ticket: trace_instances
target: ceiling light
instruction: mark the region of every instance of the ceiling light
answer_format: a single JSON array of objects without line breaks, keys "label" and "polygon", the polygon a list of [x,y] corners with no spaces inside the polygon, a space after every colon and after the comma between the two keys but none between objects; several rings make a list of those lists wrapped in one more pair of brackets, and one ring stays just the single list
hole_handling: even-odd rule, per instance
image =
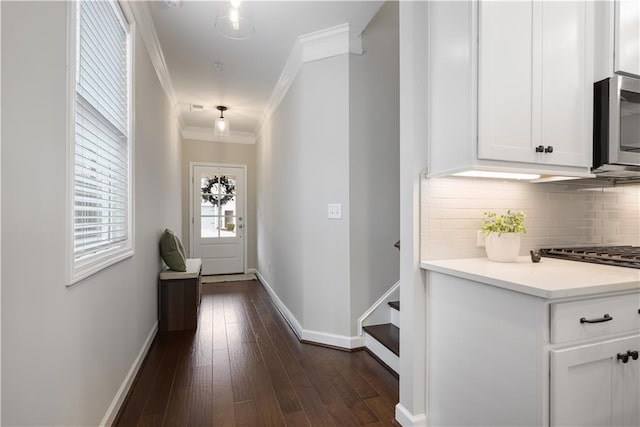
[{"label": "ceiling light", "polygon": [[216,119],[215,123],[214,136],[221,137],[228,137],[230,133],[229,124],[228,120],[224,118],[223,114],[228,108],[224,106],[218,106],[216,107],[220,112],[220,117]]},{"label": "ceiling light", "polygon": [[453,174],[453,176],[483,178],[509,179],[522,180],[531,180],[540,178],[539,174],[514,173],[508,172],[484,171],[480,170],[471,170],[469,171],[461,172]]},{"label": "ceiling light", "polygon": [[255,32],[255,28],[253,22],[239,15],[239,11],[236,9],[231,9],[229,15],[220,17],[216,20],[215,25],[217,32],[226,37],[235,40],[245,40],[251,38]]},{"label": "ceiling light", "polygon": [[236,9],[231,9],[229,15],[229,20],[231,21],[233,30],[236,32],[238,31],[240,26],[239,19],[239,11]]},{"label": "ceiling light", "polygon": [[240,6],[241,0],[230,0],[231,7],[235,9],[238,9]]},{"label": "ceiling light", "polygon": [[579,179],[582,177],[568,176],[557,176],[553,175],[555,176],[544,176],[533,180],[530,182],[535,183],[556,182],[570,180],[574,180]]},{"label": "ceiling light", "polygon": [[218,71],[224,70],[223,69],[223,63],[219,62],[215,62],[213,65],[215,70]]}]

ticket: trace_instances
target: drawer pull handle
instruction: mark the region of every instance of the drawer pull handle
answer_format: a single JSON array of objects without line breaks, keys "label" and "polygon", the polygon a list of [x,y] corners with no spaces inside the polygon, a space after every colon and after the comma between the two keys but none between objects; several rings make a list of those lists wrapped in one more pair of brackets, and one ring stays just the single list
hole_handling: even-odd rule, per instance
[{"label": "drawer pull handle", "polygon": [[584,317],[580,318],[580,323],[600,323],[610,321],[614,319],[608,314],[603,314],[605,315],[601,318],[593,319],[587,319]]},{"label": "drawer pull handle", "polygon": [[638,359],[639,355],[639,353],[638,351],[634,351],[628,350],[627,353],[627,355],[633,359],[634,361]]},{"label": "drawer pull handle", "polygon": [[625,353],[626,354],[620,353],[618,353],[617,356],[617,360],[621,360],[622,362],[622,363],[626,364],[627,363],[629,359],[629,355]]}]

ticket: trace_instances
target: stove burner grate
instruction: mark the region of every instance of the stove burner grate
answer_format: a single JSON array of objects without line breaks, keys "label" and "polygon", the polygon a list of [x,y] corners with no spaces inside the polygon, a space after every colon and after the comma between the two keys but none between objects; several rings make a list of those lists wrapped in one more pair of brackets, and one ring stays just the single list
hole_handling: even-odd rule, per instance
[{"label": "stove burner grate", "polygon": [[596,246],[592,247],[552,248],[539,250],[542,257],[546,257],[585,262],[634,268],[640,269],[640,247],[636,246]]}]

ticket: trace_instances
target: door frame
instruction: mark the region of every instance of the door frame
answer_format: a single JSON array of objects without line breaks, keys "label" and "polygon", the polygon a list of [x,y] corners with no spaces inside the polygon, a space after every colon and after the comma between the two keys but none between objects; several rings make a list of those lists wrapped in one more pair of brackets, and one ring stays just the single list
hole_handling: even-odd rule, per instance
[{"label": "door frame", "polygon": [[241,164],[217,163],[209,162],[189,162],[189,218],[188,218],[190,242],[189,243],[190,254],[194,254],[194,243],[195,239],[194,232],[194,212],[193,208],[194,182],[194,167],[226,167],[241,168],[243,171],[244,190],[243,199],[244,212],[243,213],[244,218],[243,225],[243,273],[247,275],[247,257],[248,251],[247,246],[248,227],[247,214],[248,210],[247,199],[248,188],[247,175],[247,164]]}]

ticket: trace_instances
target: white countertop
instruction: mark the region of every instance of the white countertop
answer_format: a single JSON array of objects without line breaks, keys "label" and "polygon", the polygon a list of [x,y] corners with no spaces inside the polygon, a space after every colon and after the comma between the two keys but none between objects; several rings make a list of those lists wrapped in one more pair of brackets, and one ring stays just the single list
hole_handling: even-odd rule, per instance
[{"label": "white countertop", "polygon": [[492,262],[485,258],[458,259],[427,261],[422,261],[420,266],[424,269],[483,283],[543,298],[557,298],[570,297],[629,290],[640,290],[640,269],[595,264],[549,258],[542,258],[541,263],[532,263],[530,257],[518,257],[517,262],[511,263]]}]

